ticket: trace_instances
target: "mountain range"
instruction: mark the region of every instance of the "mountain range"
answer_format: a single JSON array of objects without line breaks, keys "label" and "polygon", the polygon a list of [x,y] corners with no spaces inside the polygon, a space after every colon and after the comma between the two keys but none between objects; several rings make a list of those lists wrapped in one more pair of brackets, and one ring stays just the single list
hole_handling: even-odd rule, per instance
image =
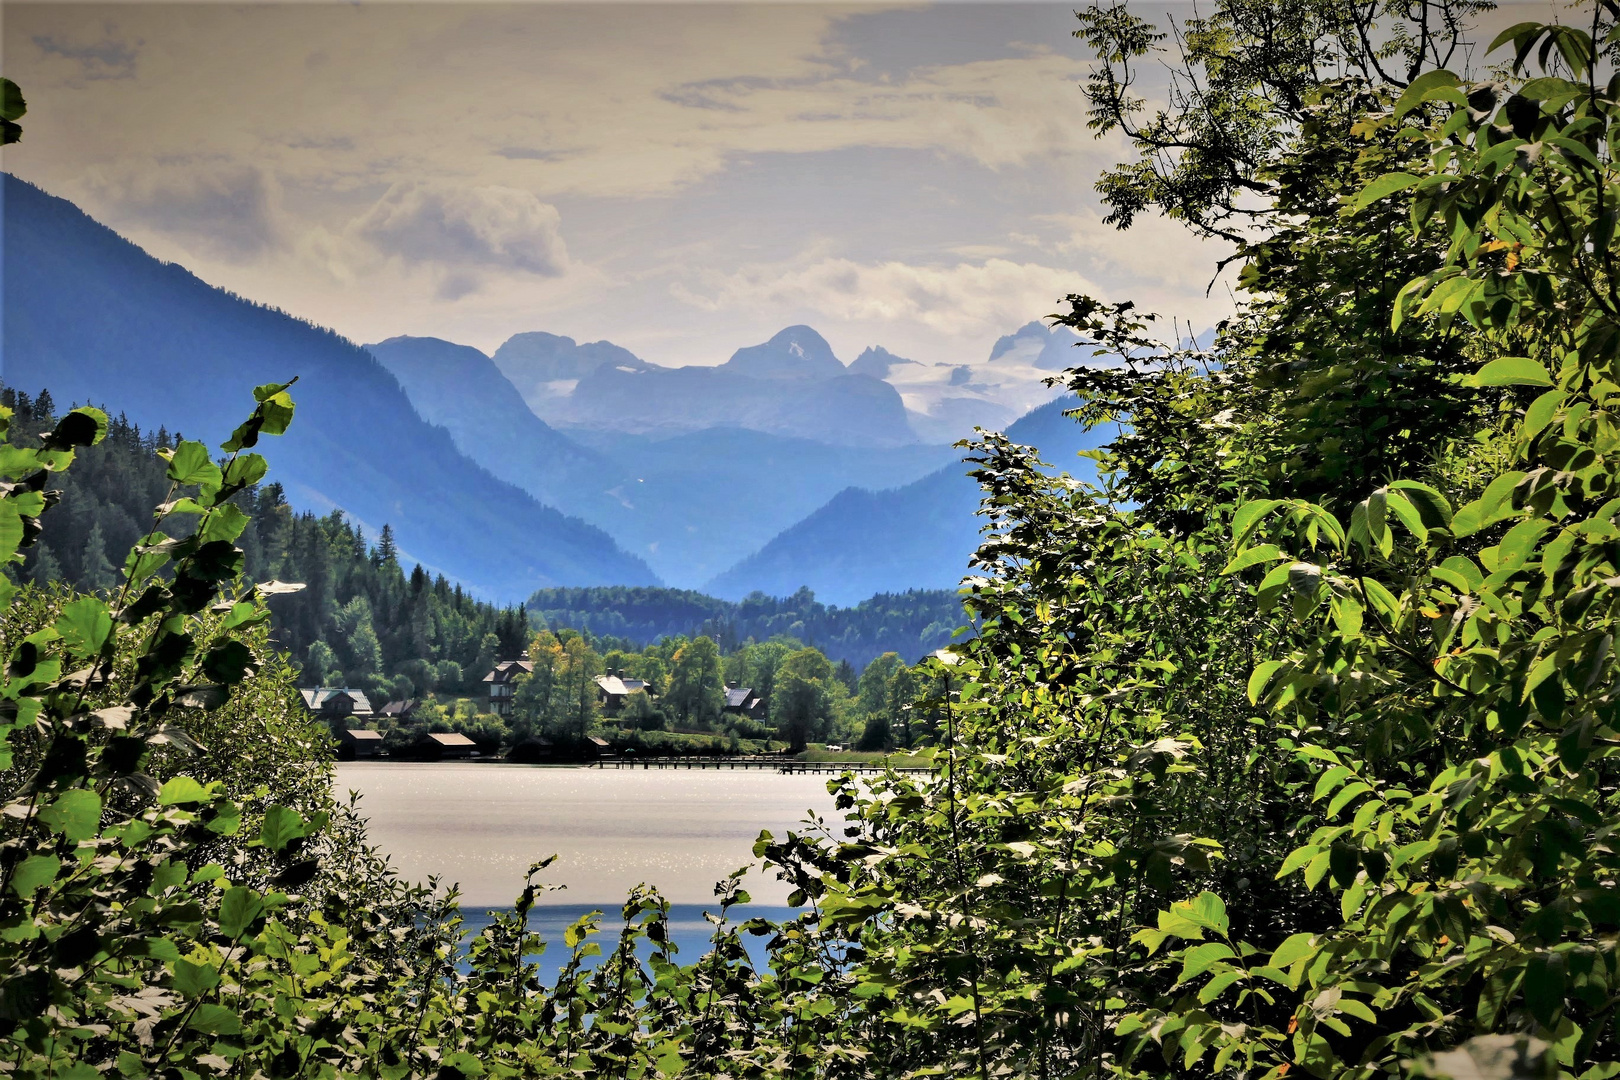
[{"label": "mountain range", "polygon": [[492,353],[435,338],[396,337],[362,348],[331,332],[210,286],[180,267],[157,261],[65,202],[8,176],[4,180],[4,267],[0,378],[21,389],[107,404],[142,424],[217,440],[246,406],[251,385],[298,375],[299,416],[290,435],[270,447],[273,471],[296,507],[321,512],[339,507],[371,533],[391,523],[403,553],[481,593],[503,599],[557,586],[638,585],[704,586],[732,600],[756,590],[783,597],[808,584],[826,601],[846,605],[887,590],[954,587],[976,542],[977,491],[948,441],[967,435],[975,423],[997,428],[1034,408],[1008,432],[1061,462],[1095,441],[1065,419],[1040,379],[1075,359],[1072,334],[1033,322],[998,341],[987,364],[925,364],[871,346],[846,366],[814,328],[794,325],[712,367],[661,368],[612,343],[536,332],[516,334]]},{"label": "mountain range", "polygon": [[67,203],[7,174],[0,179],[3,208],[0,375],[10,385],[33,393],[48,387],[57,401],[102,403],[151,429],[162,425],[217,444],[251,408],[253,385],[300,377],[293,393],[299,409],[289,433],[263,448],[294,506],[320,512],[341,508],[373,535],[391,523],[402,553],[490,598],[515,598],[547,585],[657,583],[647,563],[623,551],[607,533],[540,503],[532,494],[492,475],[459,450],[447,431],[423,421],[397,382],[372,355],[338,335],[206,284],[178,265],[160,262]]},{"label": "mountain range", "polygon": [[[981,519],[976,516],[982,491],[967,474],[969,466],[957,461],[905,486],[883,491],[853,486],[706,585],[705,592],[734,601],[756,590],[779,597],[806,586],[825,602],[845,606],[882,591],[952,587],[969,572],[968,559],[979,544]],[[1075,457],[1081,450],[1095,449],[1108,440],[1102,429],[1087,432],[1063,414],[1074,402],[1062,398],[1037,409],[1005,429],[1012,441],[1037,447],[1052,469],[1088,480],[1096,479],[1092,461]]]}]

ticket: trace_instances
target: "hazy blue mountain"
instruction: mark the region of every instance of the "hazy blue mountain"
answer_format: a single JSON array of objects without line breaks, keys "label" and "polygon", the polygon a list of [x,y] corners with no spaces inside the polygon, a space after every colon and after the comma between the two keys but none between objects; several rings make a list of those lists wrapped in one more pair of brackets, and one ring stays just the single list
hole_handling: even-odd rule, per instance
[{"label": "hazy blue mountain", "polygon": [[795,325],[782,330],[764,344],[739,348],[719,370],[756,379],[788,379],[792,380],[835,379],[848,373],[823,337],[812,328],[804,325]]},{"label": "hazy blue mountain", "polygon": [[669,436],[717,427],[741,428],[844,446],[897,446],[917,442],[899,393],[879,376],[848,372],[819,333],[807,326],[792,326],[762,344],[738,349],[724,365],[669,368],[650,363],[611,342],[577,343],[571,338],[536,331],[513,336],[494,353],[495,364],[538,416],[554,427]]},{"label": "hazy blue mountain", "polygon": [[1092,361],[1092,349],[1075,347],[1080,338],[1065,326],[1050,327],[1040,321],[1032,321],[1011,334],[1002,336],[993,347],[990,356],[992,362],[1006,358],[1011,362],[1022,362],[1041,369],[1055,372]]},{"label": "hazy blue mountain", "polygon": [[847,371],[851,374],[862,374],[881,379],[887,379],[895,368],[907,365],[920,366],[917,361],[900,357],[881,347],[869,346],[848,366]]},{"label": "hazy blue mountain", "polygon": [[577,506],[579,487],[593,485],[615,470],[611,462],[550,427],[528,408],[521,395],[490,358],[475,348],[438,339],[399,336],[366,347],[400,383],[416,409],[428,422],[447,428],[460,450],[502,480],[518,485],[544,503],[592,519]]},{"label": "hazy blue mountain", "polygon": [[626,349],[607,341],[578,344],[573,338],[542,332],[525,332],[513,336],[498,348],[492,358],[497,368],[517,389],[531,409],[540,417],[549,421],[566,414],[568,399],[579,379],[604,365],[642,369],[650,366]]},{"label": "hazy blue mountain", "polygon": [[816,373],[828,369],[806,363],[803,377],[787,377],[788,366],[777,356],[745,361],[740,367],[774,371],[768,378],[742,374],[732,366],[667,368],[603,365],[579,379],[569,401],[566,425],[633,432],[670,434],[716,427],[736,427],[848,446],[892,446],[916,442],[900,395],[890,384],[870,376],[842,374],[824,378]]},{"label": "hazy blue mountain", "polygon": [[546,503],[604,529],[625,549],[641,557],[666,581],[675,586],[697,585],[737,562],[852,483],[897,486],[920,477],[956,456],[948,447],[914,444],[889,448],[844,447],[734,427],[719,427],[661,439],[619,432],[572,429],[573,437],[554,430],[528,410],[516,389],[480,350],[436,339],[399,337],[367,347],[397,378],[419,412],[447,429],[460,449],[502,479],[517,484]]},{"label": "hazy blue mountain", "polygon": [[754,551],[851,484],[898,486],[925,475],[958,454],[947,446],[915,444],[884,448],[842,446],[739,428],[718,427],[667,438],[575,429],[570,433],[616,465],[595,487],[558,500],[558,506],[608,530],[623,547],[645,559],[669,585],[688,588],[700,585]]},{"label": "hazy blue mountain", "polygon": [[0,378],[31,393],[48,386],[58,402],[101,402],[146,426],[164,425],[217,443],[248,410],[253,385],[297,377],[298,416],[288,436],[265,442],[273,479],[283,482],[294,505],[318,511],[341,508],[373,535],[390,522],[404,554],[493,598],[520,596],[546,585],[656,583],[649,566],[619,549],[606,533],[542,505],[526,492],[497,479],[458,450],[447,431],[422,420],[397,382],[371,354],[336,334],[207,285],[180,266],[159,262],[71,205],[7,175],[3,181],[3,324],[0,328]]},{"label": "hazy blue mountain", "polygon": [[[891,491],[851,487],[708,584],[705,591],[723,598],[738,599],[756,590],[775,596],[787,595],[807,586],[828,603],[846,605],[879,591],[953,588],[968,571],[968,559],[978,545],[982,520],[976,516],[981,493],[962,463],[955,463]],[[1107,440],[1105,432],[1086,432],[1062,414],[1071,401],[1063,398],[1038,408],[1009,427],[1005,433],[1015,441],[1038,447],[1044,460],[1067,473],[1089,479],[1095,476],[1091,461],[1074,457],[1078,450],[1097,447]]]}]

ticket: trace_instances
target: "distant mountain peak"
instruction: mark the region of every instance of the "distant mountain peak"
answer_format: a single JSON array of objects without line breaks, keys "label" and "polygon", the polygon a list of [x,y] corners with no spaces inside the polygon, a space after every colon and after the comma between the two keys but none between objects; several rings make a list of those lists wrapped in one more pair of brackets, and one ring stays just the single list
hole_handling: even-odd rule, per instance
[{"label": "distant mountain peak", "polygon": [[836,377],[849,373],[842,362],[837,359],[827,341],[814,329],[804,324],[786,327],[764,344],[738,349],[722,367],[735,373],[763,379],[823,379]]},{"label": "distant mountain peak", "polygon": [[848,366],[847,371],[851,374],[861,374],[880,379],[886,379],[893,368],[906,365],[922,366],[916,361],[901,357],[879,346],[869,346]]},{"label": "distant mountain peak", "polygon": [[1041,345],[1045,344],[1051,334],[1045,324],[1037,320],[1026,324],[1015,331],[998,339],[991,352],[989,359],[994,361],[1025,344],[1035,342],[1037,353]]}]

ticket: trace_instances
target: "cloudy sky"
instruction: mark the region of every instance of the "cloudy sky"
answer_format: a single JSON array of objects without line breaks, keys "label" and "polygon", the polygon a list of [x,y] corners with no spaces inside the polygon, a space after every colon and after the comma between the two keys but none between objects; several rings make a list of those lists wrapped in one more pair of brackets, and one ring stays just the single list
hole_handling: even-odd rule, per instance
[{"label": "cloudy sky", "polygon": [[5,4],[2,64],[30,100],[24,143],[7,151],[4,168],[74,202],[160,257],[182,263],[209,281],[369,342],[398,334],[434,335],[491,350],[512,333],[531,329],[616,342],[659,364],[714,363],[794,322],[815,325],[846,362],[871,343],[923,361],[982,363],[996,337],[1052,311],[1065,292],[1089,291],[1209,325],[1228,305],[1224,285],[1204,296],[1217,253],[1161,221],[1120,234],[1102,225],[1092,181],[1122,148],[1087,131],[1080,83],[1087,67],[1069,4],[821,5],[783,4]]}]

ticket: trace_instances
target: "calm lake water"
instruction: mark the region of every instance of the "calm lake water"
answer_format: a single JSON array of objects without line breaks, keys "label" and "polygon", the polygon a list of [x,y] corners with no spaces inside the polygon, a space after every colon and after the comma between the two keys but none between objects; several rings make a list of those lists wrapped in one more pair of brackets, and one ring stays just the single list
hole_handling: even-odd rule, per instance
[{"label": "calm lake water", "polygon": [[[530,863],[557,853],[546,880],[567,887],[539,901],[559,909],[597,907],[613,918],[629,889],[642,882],[656,886],[673,905],[698,905],[682,912],[688,922],[713,904],[713,886],[735,868],[755,862],[750,848],[763,828],[781,836],[814,812],[840,828],[824,778],[753,770],[619,770],[466,763],[338,763],[335,786],[340,797],[359,791],[372,842],[389,854],[396,869],[406,878],[422,882],[432,874],[461,887],[464,909],[512,905]],[[754,872],[744,885],[758,907],[781,907],[791,891],[785,883]]]}]

